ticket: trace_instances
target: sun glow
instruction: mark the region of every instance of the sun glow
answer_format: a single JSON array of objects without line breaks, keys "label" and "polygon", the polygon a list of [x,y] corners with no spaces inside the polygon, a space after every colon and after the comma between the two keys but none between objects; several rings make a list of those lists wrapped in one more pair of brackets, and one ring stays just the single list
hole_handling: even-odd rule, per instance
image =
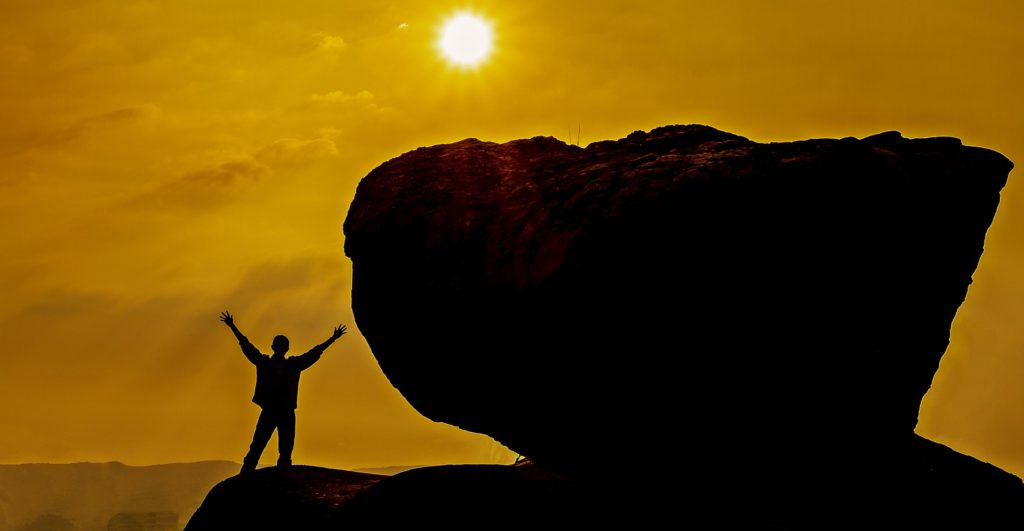
[{"label": "sun glow", "polygon": [[442,27],[439,43],[440,51],[448,61],[458,66],[467,67],[477,66],[486,59],[492,48],[492,34],[491,25],[485,20],[480,17],[470,13],[458,13],[447,20]]}]

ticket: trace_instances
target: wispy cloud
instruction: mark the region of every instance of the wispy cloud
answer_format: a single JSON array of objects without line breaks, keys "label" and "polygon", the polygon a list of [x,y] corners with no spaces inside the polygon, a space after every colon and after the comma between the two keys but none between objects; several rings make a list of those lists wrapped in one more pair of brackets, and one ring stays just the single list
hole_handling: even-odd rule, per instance
[{"label": "wispy cloud", "polygon": [[134,198],[128,202],[129,206],[148,208],[164,206],[185,206],[191,208],[205,208],[228,199],[238,191],[273,175],[276,167],[294,166],[306,164],[338,155],[338,148],[333,140],[324,136],[310,139],[282,138],[258,149],[254,152],[240,155],[187,172],[180,177]]},{"label": "wispy cloud", "polygon": [[314,102],[333,103],[362,102],[369,102],[374,99],[374,95],[369,90],[362,90],[356,93],[350,93],[338,90],[324,93],[315,93],[310,96],[310,100]]},{"label": "wispy cloud", "polygon": [[22,135],[4,142],[0,138],[0,150],[6,143],[8,148],[44,148],[63,145],[83,138],[107,129],[134,125],[154,120],[161,114],[161,110],[157,105],[145,104],[115,109],[107,112],[85,117],[68,124],[37,128],[29,131]]},{"label": "wispy cloud", "polygon": [[222,202],[244,187],[257,182],[271,175],[273,169],[249,156],[230,160],[191,171],[171,182],[130,199],[124,206],[135,209],[145,209],[170,207],[206,208]]},{"label": "wispy cloud", "polygon": [[326,51],[339,51],[344,50],[347,46],[347,44],[343,38],[339,36],[329,34],[321,31],[313,34],[318,49]]},{"label": "wispy cloud", "polygon": [[339,151],[333,140],[326,138],[318,138],[306,140],[291,138],[284,138],[276,141],[261,149],[255,154],[255,158],[272,165],[279,164],[302,164],[325,158],[337,156]]},{"label": "wispy cloud", "polygon": [[229,187],[248,182],[256,182],[272,173],[271,168],[254,160],[248,159],[239,159],[229,161],[213,166],[201,169],[188,173],[175,183],[219,188]]}]

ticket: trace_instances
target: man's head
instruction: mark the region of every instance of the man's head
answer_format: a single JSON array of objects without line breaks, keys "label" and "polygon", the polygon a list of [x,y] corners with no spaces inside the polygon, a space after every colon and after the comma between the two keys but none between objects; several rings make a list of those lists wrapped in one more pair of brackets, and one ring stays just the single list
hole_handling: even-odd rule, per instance
[{"label": "man's head", "polygon": [[280,355],[284,355],[288,351],[289,347],[289,341],[287,337],[283,335],[278,335],[274,337],[272,344],[272,349],[275,354]]}]

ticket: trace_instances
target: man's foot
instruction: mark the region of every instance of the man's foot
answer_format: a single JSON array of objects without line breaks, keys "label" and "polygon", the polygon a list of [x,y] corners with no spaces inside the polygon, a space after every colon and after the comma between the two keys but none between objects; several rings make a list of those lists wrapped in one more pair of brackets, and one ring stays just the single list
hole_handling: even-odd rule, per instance
[{"label": "man's foot", "polygon": [[277,463],[277,467],[286,467],[291,466],[292,463],[291,460],[279,460]]},{"label": "man's foot", "polygon": [[248,474],[254,472],[256,469],[256,463],[243,463],[241,469],[240,474]]}]

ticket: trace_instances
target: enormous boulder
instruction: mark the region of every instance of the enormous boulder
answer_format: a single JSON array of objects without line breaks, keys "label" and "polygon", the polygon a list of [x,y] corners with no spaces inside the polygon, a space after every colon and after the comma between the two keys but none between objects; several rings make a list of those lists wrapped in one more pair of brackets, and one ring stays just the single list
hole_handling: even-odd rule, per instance
[{"label": "enormous boulder", "polygon": [[[757,477],[816,477],[821,462],[842,459],[852,472],[911,439],[920,403],[948,343],[951,320],[966,294],[1011,164],[997,152],[964,146],[954,138],[907,139],[894,132],[868,137],[762,144],[706,126],[668,126],[581,148],[542,137],[499,144],[472,139],[412,151],[378,166],[361,181],[345,222],[346,252],[353,260],[353,308],[360,329],[388,378],[419,411],[432,419],[487,434],[543,464],[586,475],[601,468],[608,459],[664,463],[714,483],[734,472]],[[849,460],[843,454],[874,456]]]}]

